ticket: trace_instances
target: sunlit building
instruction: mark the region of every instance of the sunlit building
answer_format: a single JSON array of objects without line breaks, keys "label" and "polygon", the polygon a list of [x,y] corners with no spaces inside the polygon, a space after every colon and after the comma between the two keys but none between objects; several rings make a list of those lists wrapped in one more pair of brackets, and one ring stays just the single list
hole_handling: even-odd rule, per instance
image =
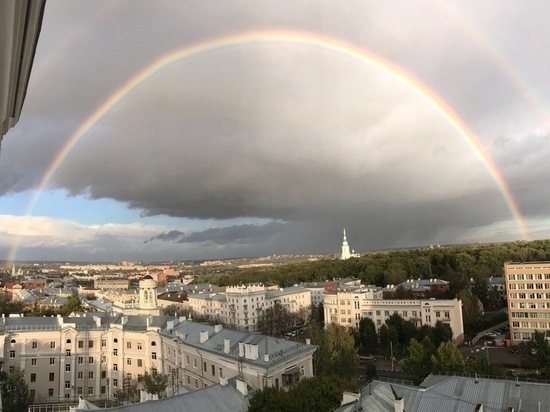
[{"label": "sunlit building", "polygon": [[541,331],[550,337],[550,262],[505,262],[504,267],[510,334],[512,344],[517,344],[531,339],[535,331]]}]

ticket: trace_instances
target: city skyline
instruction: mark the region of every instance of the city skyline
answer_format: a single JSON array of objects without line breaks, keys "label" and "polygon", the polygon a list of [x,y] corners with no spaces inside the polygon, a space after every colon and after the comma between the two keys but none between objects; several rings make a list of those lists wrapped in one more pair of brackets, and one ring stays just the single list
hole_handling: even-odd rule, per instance
[{"label": "city skyline", "polygon": [[550,88],[545,69],[550,56],[543,40],[550,34],[544,18],[550,6],[542,3],[489,2],[480,7],[477,2],[358,4],[345,6],[315,1],[216,4],[209,2],[109,2],[80,3],[48,1],[27,94],[19,124],[5,135],[0,160],[0,260],[147,261],[226,258],[263,255],[340,253],[343,226],[354,249],[359,252],[414,246],[549,238],[550,232],[548,173],[545,161],[549,154]]}]

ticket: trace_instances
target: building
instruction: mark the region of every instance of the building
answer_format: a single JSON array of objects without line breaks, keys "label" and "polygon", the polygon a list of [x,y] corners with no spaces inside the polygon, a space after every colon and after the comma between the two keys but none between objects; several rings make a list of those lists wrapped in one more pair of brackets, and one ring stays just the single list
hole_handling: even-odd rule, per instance
[{"label": "building", "polygon": [[114,277],[94,276],[94,289],[101,290],[125,290],[129,289],[130,283],[128,279],[121,277]]},{"label": "building", "polygon": [[257,331],[257,324],[262,311],[279,304],[292,313],[298,313],[310,309],[311,303],[311,290],[298,286],[283,288],[270,289],[260,284],[247,285],[227,287],[225,293],[210,293],[188,294],[189,306],[194,315],[206,316],[238,329],[248,331]]},{"label": "building", "polygon": [[514,380],[478,378],[477,377],[429,375],[419,386],[376,380],[370,382],[363,387],[360,394],[345,394],[342,406],[334,411],[339,412],[354,412],[358,411],[381,412],[435,412],[439,411],[454,412],[495,412],[499,411],[514,412],[531,412],[550,411],[550,385],[546,383],[525,382]]},{"label": "building", "polygon": [[359,257],[360,255],[355,253],[353,250],[350,253],[350,247],[347,240],[345,227],[343,230],[343,239],[341,256],[341,260],[346,260],[352,257]]},{"label": "building", "polygon": [[550,262],[528,262],[524,263],[514,262],[505,262],[504,267],[510,334],[512,344],[517,344],[531,339],[535,331],[544,332],[548,337],[550,334]]},{"label": "building", "polygon": [[356,287],[331,291],[325,291],[324,302],[325,326],[334,323],[344,326],[358,329],[361,318],[371,318],[378,329],[381,325],[385,324],[387,318],[394,314],[398,314],[406,320],[410,320],[418,327],[425,325],[434,326],[439,321],[449,324],[453,332],[453,340],[457,343],[462,343],[464,332],[462,318],[462,302],[457,299],[384,299],[380,297],[380,288],[369,286],[365,287]]},{"label": "building", "polygon": [[409,279],[396,285],[388,285],[383,291],[384,298],[390,299],[394,297],[399,291],[408,292],[416,298],[426,298],[442,294],[448,291],[450,287],[449,282],[438,278],[420,279]]},{"label": "building", "polygon": [[112,311],[129,315],[155,315],[157,316],[162,314],[162,309],[159,305],[157,299],[157,282],[153,280],[151,276],[146,275],[139,282],[139,301],[114,302],[112,305]]},{"label": "building", "polygon": [[240,332],[164,316],[86,313],[70,317],[33,317],[13,316],[0,318],[0,360],[6,370],[17,366],[25,371],[25,379],[38,404],[77,400],[80,396],[91,401],[112,399],[116,391],[123,388],[125,379],[138,379],[152,369],[168,374],[172,377],[171,390],[173,394],[181,385],[193,390],[221,383],[220,378],[240,377],[251,388],[270,386],[286,388],[303,378],[313,376],[312,356],[317,347],[260,335]]}]

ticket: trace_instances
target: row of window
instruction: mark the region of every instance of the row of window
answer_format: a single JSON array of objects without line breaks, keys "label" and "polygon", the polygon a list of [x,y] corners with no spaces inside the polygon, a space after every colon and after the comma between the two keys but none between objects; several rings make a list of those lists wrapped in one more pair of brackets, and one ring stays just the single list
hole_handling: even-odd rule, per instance
[{"label": "row of window", "polygon": [[510,299],[528,299],[532,300],[537,299],[550,299],[550,293],[527,293],[529,294],[523,293],[510,293]]},{"label": "row of window", "polygon": [[520,284],[509,284],[509,289],[513,290],[516,289],[531,289],[529,290],[538,289],[540,290],[545,289],[550,289],[550,283],[531,283],[527,284],[523,283],[518,283]]},{"label": "row of window", "polygon": [[545,273],[547,274],[509,274],[508,276],[508,280],[540,280],[544,279],[546,280],[550,280],[550,273]]},{"label": "row of window", "polygon": [[[79,339],[78,344],[78,348],[84,348],[85,344],[85,341]],[[52,341],[49,343],[50,349],[56,349],[56,341]],[[38,341],[33,341],[31,345],[33,349],[38,349]],[[94,341],[89,339],[88,344],[88,348],[94,348]],[[143,347],[142,342],[137,342],[137,349],[141,351]],[[108,344],[105,339],[101,339],[101,346],[104,347]],[[127,349],[132,349],[132,342],[128,341],[126,345]],[[71,339],[67,339],[65,344],[71,344]],[[113,342],[118,344],[118,339],[114,337]],[[17,340],[11,339],[10,343],[15,344]],[[156,346],[156,342],[152,341],[150,346]],[[66,350],[70,353],[70,348]]]}]

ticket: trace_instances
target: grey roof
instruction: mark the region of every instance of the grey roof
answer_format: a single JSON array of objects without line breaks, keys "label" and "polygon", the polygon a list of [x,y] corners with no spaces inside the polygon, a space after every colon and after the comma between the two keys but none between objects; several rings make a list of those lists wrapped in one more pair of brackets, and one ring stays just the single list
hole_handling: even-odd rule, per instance
[{"label": "grey roof", "polygon": [[[245,332],[224,328],[216,332],[214,326],[208,324],[189,321],[183,319],[171,329],[166,328],[161,333],[164,335],[182,339],[184,335],[186,345],[195,346],[199,349],[213,352],[234,358],[238,358],[239,348],[239,342],[257,345],[258,353],[258,360],[243,359],[243,362],[255,364],[266,367],[271,367],[285,361],[297,355],[309,352],[314,352],[318,347],[314,345],[310,345],[272,337],[255,332]],[[230,349],[229,354],[223,354],[225,338],[230,340]],[[204,343],[200,343],[200,333],[207,330],[209,338]],[[265,362],[264,354],[269,354],[269,361]]]},{"label": "grey roof", "polygon": [[[527,382],[517,382],[513,380],[499,380],[482,378],[455,376],[436,376],[430,376],[419,386],[385,382],[374,380],[362,388],[362,398],[360,402],[363,409],[371,412],[394,411],[394,392],[399,397],[403,398],[405,411],[410,412],[473,412],[477,404],[482,404],[484,412],[496,412],[505,411],[511,407],[515,410],[524,412],[535,411],[550,412],[550,384]],[[353,411],[359,406],[354,404],[341,407],[336,411]]]},{"label": "grey roof", "polygon": [[267,299],[271,298],[302,292],[307,291],[307,289],[301,286],[293,286],[291,287],[283,288],[275,290],[267,290],[265,295]]},{"label": "grey roof", "polygon": [[[246,412],[248,409],[248,398],[239,392],[231,381],[226,386],[216,385],[211,386],[191,392],[173,396],[168,398],[136,404],[104,409],[105,411],[136,412],[149,412],[153,410],[157,412],[187,412],[191,411],[196,412],[226,411],[239,412]],[[77,411],[86,411],[86,409],[77,409]]]}]

